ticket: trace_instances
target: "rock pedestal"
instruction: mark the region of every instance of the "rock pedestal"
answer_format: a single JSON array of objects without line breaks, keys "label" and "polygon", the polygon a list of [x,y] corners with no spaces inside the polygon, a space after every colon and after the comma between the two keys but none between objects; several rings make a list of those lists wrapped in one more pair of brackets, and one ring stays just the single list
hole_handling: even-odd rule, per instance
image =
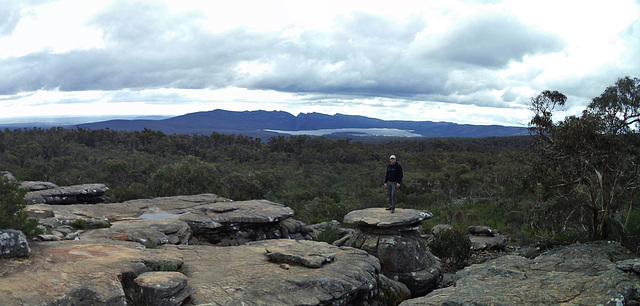
[{"label": "rock pedestal", "polygon": [[335,245],[353,247],[361,249],[376,257],[380,260],[382,272],[385,276],[403,283],[408,287],[411,292],[412,297],[422,296],[430,292],[437,286],[441,279],[441,269],[436,259],[427,249],[418,231],[423,221],[432,218],[432,213],[410,209],[396,209],[393,214],[382,208],[371,208],[351,212],[345,216],[344,223],[356,224],[357,228],[354,234],[337,241]]}]

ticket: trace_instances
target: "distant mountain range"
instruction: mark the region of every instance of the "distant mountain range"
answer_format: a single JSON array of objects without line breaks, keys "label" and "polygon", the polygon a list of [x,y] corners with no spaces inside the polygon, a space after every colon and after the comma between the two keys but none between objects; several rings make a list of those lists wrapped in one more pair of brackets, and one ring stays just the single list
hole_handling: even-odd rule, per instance
[{"label": "distant mountain range", "polygon": [[208,135],[213,133],[242,135],[261,138],[282,135],[322,135],[326,137],[476,137],[496,137],[528,135],[527,129],[523,127],[513,127],[494,125],[480,125],[460,124],[444,122],[384,120],[361,116],[337,114],[331,115],[316,113],[302,113],[296,116],[284,111],[244,111],[240,112],[221,110],[191,113],[175,117],[157,120],[144,119],[128,120],[112,120],[64,126],[68,128],[78,126],[89,129],[103,129],[108,128],[114,130],[137,131],[145,129],[157,130],[169,134],[195,134]]}]

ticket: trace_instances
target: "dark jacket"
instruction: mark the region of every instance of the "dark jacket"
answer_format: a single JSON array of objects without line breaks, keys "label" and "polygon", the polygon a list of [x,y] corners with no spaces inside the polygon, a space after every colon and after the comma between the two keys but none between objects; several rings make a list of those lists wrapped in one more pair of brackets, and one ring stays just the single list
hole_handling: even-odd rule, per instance
[{"label": "dark jacket", "polygon": [[388,164],[385,179],[385,183],[390,182],[394,182],[401,183],[403,176],[403,172],[402,168],[398,162],[397,162],[393,164],[390,163]]}]

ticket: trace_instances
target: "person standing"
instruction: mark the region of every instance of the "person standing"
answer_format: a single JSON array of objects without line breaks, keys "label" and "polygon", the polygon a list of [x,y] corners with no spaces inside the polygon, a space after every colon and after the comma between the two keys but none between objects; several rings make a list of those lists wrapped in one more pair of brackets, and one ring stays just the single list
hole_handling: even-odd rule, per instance
[{"label": "person standing", "polygon": [[386,174],[384,184],[385,188],[387,188],[390,205],[386,210],[390,210],[394,214],[397,201],[397,191],[401,184],[403,176],[403,171],[401,166],[396,160],[396,156],[391,154],[389,163],[387,166]]}]

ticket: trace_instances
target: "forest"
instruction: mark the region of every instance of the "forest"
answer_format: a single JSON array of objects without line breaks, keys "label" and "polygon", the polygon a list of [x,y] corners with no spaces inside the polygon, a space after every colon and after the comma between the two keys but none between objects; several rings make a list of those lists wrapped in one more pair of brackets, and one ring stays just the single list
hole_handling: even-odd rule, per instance
[{"label": "forest", "polygon": [[[462,231],[471,225],[485,225],[511,237],[513,243],[523,244],[542,239],[571,242],[602,238],[622,241],[640,235],[640,211],[637,204],[639,141],[637,130],[632,127],[638,120],[638,96],[640,80],[627,77],[620,80],[592,102],[583,115],[554,122],[551,117],[555,108],[563,105],[567,97],[558,92],[546,91],[531,99],[535,115],[530,124],[530,136],[482,138],[390,138],[334,139],[307,136],[273,137],[266,139],[214,133],[210,135],[167,134],[149,129],[133,132],[76,128],[22,129],[0,131],[0,170],[12,172],[18,180],[48,181],[63,186],[87,183],[103,183],[111,189],[107,194],[111,202],[175,195],[214,193],[233,200],[266,199],[292,207],[296,218],[309,224],[332,220],[342,221],[344,215],[352,210],[389,205],[383,185],[388,156],[397,155],[405,174],[398,196],[398,207],[428,210],[435,216],[422,227],[429,230],[434,224],[447,223]],[[630,87],[632,100],[621,100],[624,107],[613,109],[612,99],[625,98],[624,86]]]}]

